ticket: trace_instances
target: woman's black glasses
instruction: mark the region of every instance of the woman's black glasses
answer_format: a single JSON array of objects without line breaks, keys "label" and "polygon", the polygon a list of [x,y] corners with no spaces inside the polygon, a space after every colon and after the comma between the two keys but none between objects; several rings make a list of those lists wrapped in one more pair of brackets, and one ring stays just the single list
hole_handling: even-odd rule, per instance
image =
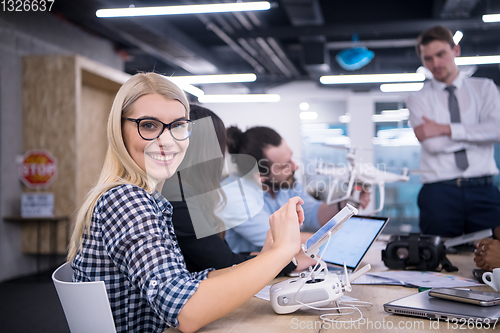
[{"label": "woman's black glasses", "polygon": [[175,140],[182,141],[187,139],[191,135],[194,122],[190,120],[186,119],[176,120],[168,124],[166,124],[154,118],[143,118],[139,119],[127,118],[123,118],[136,123],[137,125],[139,135],[145,140],[153,140],[161,136],[165,129],[165,128],[169,128],[170,133]]}]

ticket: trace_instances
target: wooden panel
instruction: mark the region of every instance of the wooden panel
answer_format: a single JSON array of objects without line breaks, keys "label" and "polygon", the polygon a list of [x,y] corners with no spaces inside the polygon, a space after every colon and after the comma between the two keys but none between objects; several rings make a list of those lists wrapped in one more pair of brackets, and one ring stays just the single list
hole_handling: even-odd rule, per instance
[{"label": "wooden panel", "polygon": [[77,113],[77,136],[76,140],[78,149],[76,169],[77,207],[81,205],[87,193],[96,183],[102,168],[108,146],[106,130],[108,117],[114,97],[117,91],[113,93],[105,90],[96,89],[94,86],[88,85],[84,81],[81,91],[81,103]]},{"label": "wooden panel", "polygon": [[[22,247],[23,253],[30,254],[55,254],[55,253],[64,255],[67,253],[68,235],[67,233],[68,221],[56,221],[52,222],[48,221],[41,221],[39,222],[24,222],[22,225]],[[41,245],[37,245],[39,241]]]},{"label": "wooden panel", "polygon": [[[24,146],[24,151],[31,149],[46,149],[57,159],[58,167],[58,178],[45,190],[54,193],[55,199],[54,215],[71,215],[75,207],[75,163],[76,159],[75,124],[76,92],[75,58],[63,56],[30,56],[24,58],[23,79],[23,112],[24,130],[23,134]],[[26,187],[23,192],[31,192]]]},{"label": "wooden panel", "polygon": [[22,247],[23,253],[32,254],[36,254],[37,252],[37,230],[38,224],[35,222],[30,222],[22,225]]},{"label": "wooden panel", "polygon": [[[74,212],[81,204],[89,189],[96,183],[102,167],[107,148],[107,138],[106,134],[107,120],[114,97],[120,86],[128,79],[130,75],[78,56],[28,56],[23,59],[23,114],[24,128],[23,137],[24,151],[31,149],[47,149],[58,161],[58,178],[44,191],[53,192],[55,197],[54,215],[74,216]],[[29,253],[35,253],[37,249],[36,224],[23,226],[23,250]],[[57,225],[57,253],[66,253],[68,236],[71,232],[70,223],[60,221]],[[41,253],[51,252],[49,241],[50,227],[44,222],[41,227]],[[23,192],[34,191],[24,187]]]},{"label": "wooden panel", "polygon": [[95,73],[90,72],[86,70],[82,69],[81,71],[82,79],[83,84],[98,89],[96,90],[105,91],[112,94],[114,99],[114,96],[121,86],[122,84],[115,82],[109,80]]}]

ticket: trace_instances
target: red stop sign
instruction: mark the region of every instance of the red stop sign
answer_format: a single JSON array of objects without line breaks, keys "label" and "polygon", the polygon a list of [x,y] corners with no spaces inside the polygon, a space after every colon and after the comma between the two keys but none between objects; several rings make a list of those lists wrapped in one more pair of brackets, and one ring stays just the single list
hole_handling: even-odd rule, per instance
[{"label": "red stop sign", "polygon": [[47,150],[28,150],[23,157],[19,171],[19,177],[28,188],[45,188],[51,184],[57,177],[57,161]]}]

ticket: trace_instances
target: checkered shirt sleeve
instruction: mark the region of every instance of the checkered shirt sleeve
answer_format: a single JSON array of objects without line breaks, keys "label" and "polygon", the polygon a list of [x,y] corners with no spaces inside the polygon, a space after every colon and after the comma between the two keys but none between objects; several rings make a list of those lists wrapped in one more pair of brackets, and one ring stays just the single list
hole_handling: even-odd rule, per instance
[{"label": "checkered shirt sleeve", "polygon": [[211,269],[196,273],[189,273],[186,268],[184,259],[178,246],[172,223],[172,205],[158,193],[150,194],[139,187],[131,185],[123,185],[114,188],[102,195],[95,206],[89,232],[84,234],[82,248],[72,265],[75,271],[74,280],[79,281],[103,280],[106,284],[109,299],[118,332],[161,332],[171,326],[178,326],[177,316],[184,305],[197,289],[201,280],[205,279]]}]

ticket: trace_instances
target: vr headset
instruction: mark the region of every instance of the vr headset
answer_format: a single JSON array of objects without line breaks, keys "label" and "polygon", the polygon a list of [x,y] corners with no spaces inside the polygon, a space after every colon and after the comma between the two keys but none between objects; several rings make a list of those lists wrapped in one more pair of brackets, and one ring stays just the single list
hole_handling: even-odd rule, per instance
[{"label": "vr headset", "polygon": [[443,242],[439,236],[421,235],[417,233],[412,233],[408,235],[392,235],[389,240],[386,249],[382,251],[382,259],[384,263],[388,268],[402,270],[411,269],[423,271],[437,271],[439,266],[442,265],[440,270],[444,269],[448,272],[458,271],[458,268],[452,265],[450,261],[446,258],[446,250]]}]

